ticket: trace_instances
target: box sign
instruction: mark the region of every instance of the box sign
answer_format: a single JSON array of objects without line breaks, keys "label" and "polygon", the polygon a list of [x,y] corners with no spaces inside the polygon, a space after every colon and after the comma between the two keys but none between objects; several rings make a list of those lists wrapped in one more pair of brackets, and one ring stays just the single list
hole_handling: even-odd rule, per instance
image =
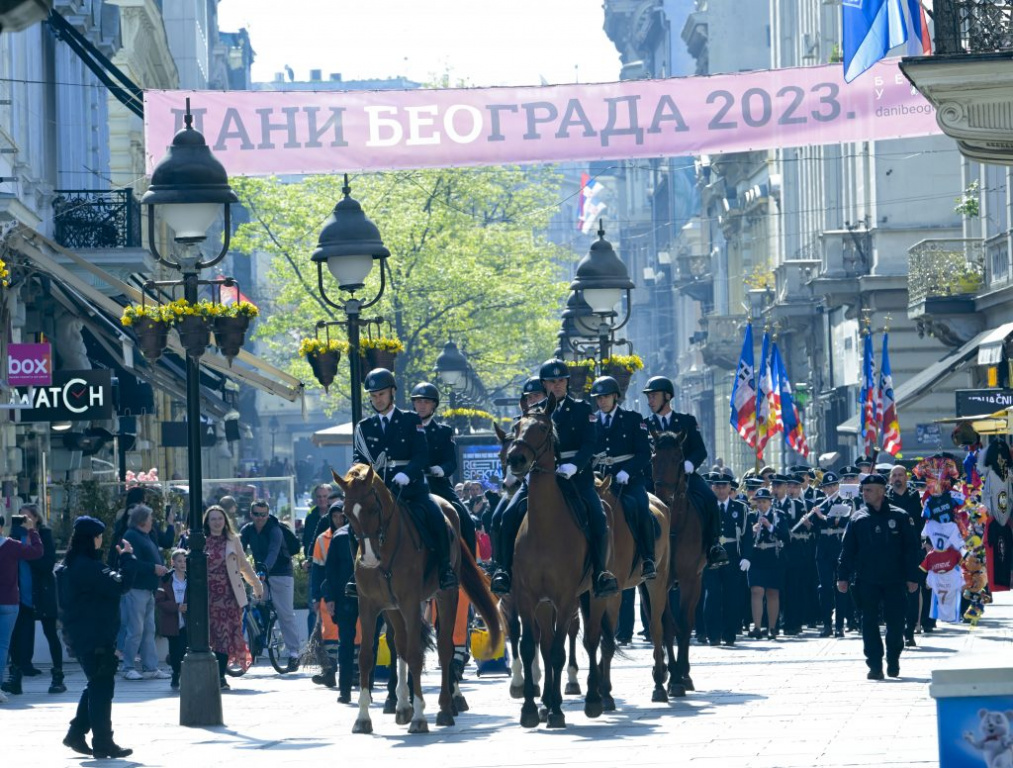
[{"label": "box sign", "polygon": [[968,389],[968,390],[955,390],[956,416],[960,417],[990,414],[999,410],[1013,406],[1013,389]]},{"label": "box sign", "polygon": [[924,445],[941,446],[941,430],[939,424],[931,423],[927,424],[916,424],[916,439],[919,445]]},{"label": "box sign", "polygon": [[55,371],[50,385],[27,388],[17,388],[15,396],[23,409],[19,411],[21,422],[41,422],[107,420],[113,416],[112,395],[112,375],[109,369],[74,371]]},{"label": "box sign", "polygon": [[12,386],[50,386],[52,382],[52,358],[51,345],[47,343],[31,343],[27,344],[13,343],[8,345],[8,364],[7,369],[8,383]]},{"label": "box sign", "polygon": [[500,452],[500,445],[496,443],[485,445],[479,444],[461,446],[461,480],[466,481],[487,481],[493,478],[500,478],[502,474],[502,468],[499,456]]}]

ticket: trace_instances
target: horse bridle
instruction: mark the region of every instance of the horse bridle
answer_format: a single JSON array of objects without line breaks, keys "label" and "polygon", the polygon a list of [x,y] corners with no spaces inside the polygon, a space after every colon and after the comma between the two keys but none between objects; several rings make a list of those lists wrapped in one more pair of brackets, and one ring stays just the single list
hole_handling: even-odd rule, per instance
[{"label": "horse bridle", "polygon": [[[511,449],[518,445],[525,449],[532,454],[531,467],[529,471],[536,472],[542,472],[549,471],[543,469],[538,466],[539,459],[550,449],[554,447],[554,442],[552,432],[551,417],[547,417],[549,421],[548,429],[549,433],[540,450],[536,450],[530,443],[519,437],[512,438]],[[526,418],[533,418],[537,421],[537,417],[532,416]]]}]

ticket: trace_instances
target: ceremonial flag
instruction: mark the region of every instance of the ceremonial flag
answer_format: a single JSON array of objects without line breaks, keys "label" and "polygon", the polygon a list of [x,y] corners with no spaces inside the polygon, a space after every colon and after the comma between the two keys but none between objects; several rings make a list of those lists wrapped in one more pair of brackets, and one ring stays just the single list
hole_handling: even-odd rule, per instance
[{"label": "ceremonial flag", "polygon": [[604,190],[603,185],[586,173],[582,173],[578,201],[578,214],[577,229],[586,235],[593,231],[598,220],[608,206],[597,198]]},{"label": "ceremonial flag", "polygon": [[747,323],[744,339],[730,401],[731,411],[730,424],[751,448],[756,446],[756,415],[757,397],[754,361],[752,326]]},{"label": "ceremonial flag", "polygon": [[230,286],[226,285],[222,285],[220,289],[220,295],[221,303],[226,306],[241,302],[253,303],[247,296],[240,291],[238,285],[234,284]]},{"label": "ceremonial flag", "polygon": [[867,331],[863,336],[863,350],[862,385],[859,400],[861,431],[866,456],[871,456],[877,439],[877,426],[879,422],[877,403],[877,391],[874,373],[874,368],[872,334]]},{"label": "ceremonial flag", "polygon": [[929,55],[931,51],[926,14],[919,0],[843,0],[842,32],[844,79],[849,83],[886,56],[891,49],[906,43],[905,54],[910,55]]},{"label": "ceremonial flag", "polygon": [[760,372],[758,380],[757,399],[757,456],[762,457],[763,450],[770,438],[778,433],[782,427],[779,412],[780,395],[775,384],[775,376],[771,363],[771,340],[766,332],[762,341]]},{"label": "ceremonial flag", "polygon": [[808,458],[809,450],[805,436],[804,429],[797,407],[794,402],[790,381],[782,358],[775,343],[773,347],[774,365],[777,370],[777,378],[779,383],[781,419],[785,441],[793,450]]},{"label": "ceremonial flag", "polygon": [[883,338],[881,365],[879,380],[879,411],[881,415],[881,422],[883,450],[896,457],[902,449],[901,434],[892,381],[892,375],[888,349],[888,333],[884,333]]}]

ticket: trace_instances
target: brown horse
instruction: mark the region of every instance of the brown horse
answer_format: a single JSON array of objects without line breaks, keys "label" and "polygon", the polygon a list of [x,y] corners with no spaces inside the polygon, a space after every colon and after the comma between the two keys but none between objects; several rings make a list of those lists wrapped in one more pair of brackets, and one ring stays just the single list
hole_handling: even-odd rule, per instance
[{"label": "brown horse", "polygon": [[[673,625],[669,619],[669,635],[666,639],[664,618],[668,612],[669,566],[669,534],[670,524],[668,507],[655,496],[649,495],[650,510],[660,528],[660,535],[655,544],[655,558],[657,565],[657,578],[645,582],[641,581],[636,541],[623,511],[620,489],[618,497],[611,476],[597,483],[597,487],[608,514],[612,543],[612,567],[619,584],[620,593],[604,599],[592,599],[588,607],[590,614],[585,616],[585,626],[600,625],[603,610],[611,627],[617,626],[622,590],[639,586],[641,598],[648,610],[651,638],[654,648],[654,662],[653,674],[655,686],[651,701],[664,702],[669,700],[665,688],[668,672],[665,662],[666,645],[671,647]],[[604,643],[602,647],[601,679],[600,685],[605,711],[612,711],[616,708],[611,692],[611,661],[615,651],[614,645]]]},{"label": "brown horse", "polygon": [[[421,686],[424,649],[422,639],[425,629],[421,613],[421,604],[435,595],[440,616],[456,617],[459,589],[440,590],[435,558],[423,544],[418,530],[403,504],[397,502],[371,466],[356,463],[344,478],[332,472],[334,479],[345,495],[345,514],[360,544],[355,570],[362,633],[359,660],[360,681],[359,712],[352,733],[372,733],[368,708],[371,702],[370,677],[374,662],[373,643],[377,616],[382,610],[393,630],[399,660],[396,717],[397,724],[410,723],[408,733],[428,732]],[[501,630],[493,596],[471,553],[460,538],[460,524],[453,507],[441,499],[431,497],[440,505],[452,534],[451,562],[465,592],[478,610],[490,631],[490,644],[493,648],[500,642]],[[442,675],[437,726],[454,725],[453,621],[440,621],[438,631],[437,646]],[[409,702],[408,675],[410,671],[414,688],[414,702]]]},{"label": "brown horse", "polygon": [[[544,411],[537,409],[527,410],[516,425],[514,438],[507,452],[507,464],[516,476],[529,474],[528,513],[522,522],[514,546],[512,599],[523,630],[520,649],[524,668],[524,702],[521,714],[522,727],[537,727],[540,721],[534,700],[535,688],[532,667],[536,642],[540,645],[545,677],[542,694],[548,728],[566,727],[562,706],[561,678],[565,657],[565,641],[582,593],[590,588],[590,570],[587,539],[569,509],[555,476],[555,435],[551,415],[556,405],[556,399],[550,394]],[[590,671],[585,712],[594,717],[601,712],[595,644],[590,650]],[[585,626],[585,635],[597,628]]]},{"label": "brown horse", "polygon": [[687,494],[687,476],[684,469],[683,434],[670,432],[652,433],[655,447],[652,462],[655,491],[662,501],[669,506],[671,521],[670,572],[670,587],[679,586],[679,606],[675,618],[675,631],[678,647],[678,656],[673,663],[671,646],[669,646],[669,677],[668,695],[678,697],[685,696],[687,690],[695,690],[689,671],[689,645],[694,624],[697,605],[701,595],[702,573],[706,563],[703,541],[703,526],[700,517],[692,507]]}]

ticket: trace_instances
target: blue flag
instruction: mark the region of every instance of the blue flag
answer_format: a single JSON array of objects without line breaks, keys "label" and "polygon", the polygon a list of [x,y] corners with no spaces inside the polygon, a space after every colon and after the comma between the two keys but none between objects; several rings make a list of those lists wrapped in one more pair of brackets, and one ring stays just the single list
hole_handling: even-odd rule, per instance
[{"label": "blue flag", "polygon": [[906,44],[906,55],[928,55],[931,51],[927,22],[924,11],[919,0],[843,0],[842,31],[844,79],[849,83],[886,56],[891,49]]}]

